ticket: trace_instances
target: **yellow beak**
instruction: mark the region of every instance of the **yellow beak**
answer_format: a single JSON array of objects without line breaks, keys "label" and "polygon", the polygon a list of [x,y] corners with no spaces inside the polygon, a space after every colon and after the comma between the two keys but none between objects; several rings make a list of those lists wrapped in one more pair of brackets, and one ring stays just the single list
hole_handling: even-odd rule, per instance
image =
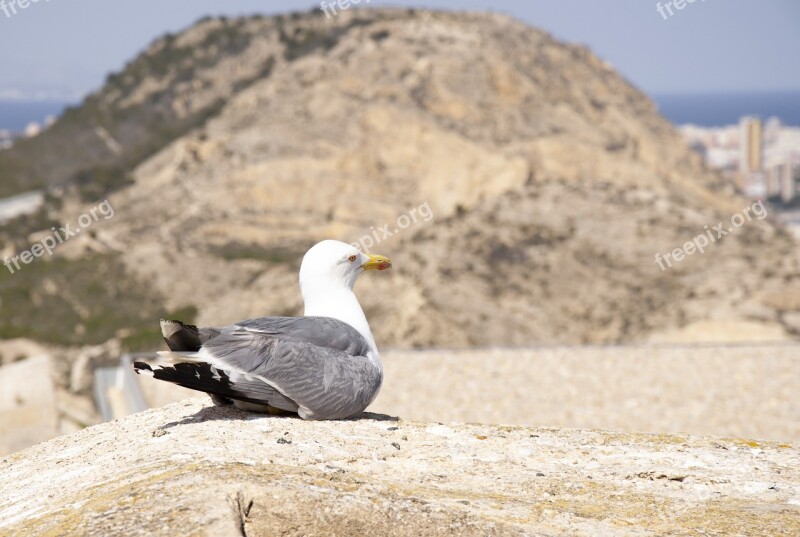
[{"label": "yellow beak", "polygon": [[382,271],[391,268],[392,264],[391,260],[387,257],[380,255],[368,254],[369,260],[361,266],[366,270],[377,270]]}]

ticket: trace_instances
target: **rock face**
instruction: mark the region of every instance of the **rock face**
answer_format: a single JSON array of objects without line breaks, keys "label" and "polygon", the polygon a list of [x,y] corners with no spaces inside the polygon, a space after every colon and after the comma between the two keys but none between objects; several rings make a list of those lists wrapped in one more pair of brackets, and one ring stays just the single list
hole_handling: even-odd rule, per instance
[{"label": "rock face", "polygon": [[[299,258],[310,244],[325,237],[353,241],[374,233],[372,250],[392,255],[396,273],[359,282],[358,292],[381,344],[408,347],[630,342],[665,334],[668,339],[715,339],[746,325],[749,339],[781,340],[798,334],[792,315],[800,309],[798,245],[768,219],[753,217],[729,236],[662,273],[654,259],[742,212],[749,204],[703,165],[650,100],[584,47],[562,43],[509,17],[488,14],[372,9],[347,11],[330,20],[318,12],[281,17],[202,21],[183,33],[158,40],[81,107],[40,137],[3,153],[0,171],[24,165],[26,152],[50,156],[30,177],[61,177],[72,169],[81,200],[69,195],[49,208],[48,218],[13,227],[19,250],[29,244],[19,230],[40,231],[55,222],[73,222],[100,194],[110,191],[116,216],[58,248],[58,271],[42,260],[0,284],[0,293],[20,299],[13,316],[0,312],[0,328],[17,335],[98,344],[128,328],[126,338],[144,347],[160,343],[150,320],[180,308],[195,312],[199,323],[224,324],[252,316],[299,313],[301,306],[296,284]],[[98,125],[123,146],[120,155],[97,140]],[[59,311],[59,327],[50,327],[40,311]],[[66,338],[63,326],[75,326],[76,334]]]},{"label": "rock face", "polygon": [[346,422],[306,422],[292,418],[274,418],[217,408],[192,400],[96,426],[33,447],[0,460],[0,533],[16,535],[248,535],[558,535],[797,535],[800,530],[800,449],[799,445],[677,436],[659,436],[499,426],[413,423],[377,414]]}]

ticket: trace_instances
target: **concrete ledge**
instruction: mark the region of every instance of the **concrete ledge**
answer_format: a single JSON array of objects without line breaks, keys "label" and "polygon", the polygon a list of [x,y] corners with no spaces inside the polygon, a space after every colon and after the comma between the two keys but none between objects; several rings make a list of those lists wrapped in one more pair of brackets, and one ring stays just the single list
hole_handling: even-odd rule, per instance
[{"label": "concrete ledge", "polygon": [[52,368],[50,358],[46,355],[37,355],[17,362],[11,363],[0,367],[0,455],[10,453],[57,436],[59,432],[58,425],[59,421],[54,388],[52,381]]},{"label": "concrete ledge", "polygon": [[516,349],[392,351],[384,352],[385,384],[371,411],[396,413],[414,421],[449,421],[595,429],[663,434],[683,433],[800,442],[800,344],[688,345],[562,346]]},{"label": "concrete ledge", "polygon": [[189,400],[96,426],[33,447],[0,460],[0,533],[31,535],[282,535],[373,534],[406,535],[568,534],[573,535],[800,535],[800,445],[698,437],[612,433],[503,426],[413,423],[378,415],[345,422],[307,422],[292,418],[276,418],[211,407],[199,400]]}]

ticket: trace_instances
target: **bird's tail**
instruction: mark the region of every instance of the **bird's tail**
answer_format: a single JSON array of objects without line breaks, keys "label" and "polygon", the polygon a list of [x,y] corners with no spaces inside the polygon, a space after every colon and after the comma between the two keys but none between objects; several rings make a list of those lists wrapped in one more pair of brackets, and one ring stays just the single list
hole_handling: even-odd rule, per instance
[{"label": "bird's tail", "polygon": [[138,361],[133,363],[133,367],[136,373],[150,376],[158,380],[169,382],[186,388],[208,393],[217,405],[230,403],[230,399],[235,393],[225,372],[221,374],[205,363],[187,363],[179,362],[168,365],[153,364]]},{"label": "bird's tail", "polygon": [[284,396],[273,387],[259,380],[248,378],[219,369],[189,353],[183,353],[166,351],[158,354],[171,364],[158,363],[134,362],[133,366],[136,373],[151,376],[156,379],[179,385],[186,388],[207,393],[217,405],[242,402],[254,405],[251,409],[258,408],[269,411],[276,409],[297,413],[298,407],[296,403]]}]

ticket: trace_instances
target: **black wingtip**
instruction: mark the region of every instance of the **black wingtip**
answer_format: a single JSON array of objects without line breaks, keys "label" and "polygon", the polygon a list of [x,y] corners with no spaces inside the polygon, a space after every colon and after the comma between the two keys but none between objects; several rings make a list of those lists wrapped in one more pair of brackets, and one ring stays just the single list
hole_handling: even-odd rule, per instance
[{"label": "black wingtip", "polygon": [[133,365],[134,370],[138,375],[143,369],[152,373],[152,367],[148,364],[144,362],[134,362]]}]

